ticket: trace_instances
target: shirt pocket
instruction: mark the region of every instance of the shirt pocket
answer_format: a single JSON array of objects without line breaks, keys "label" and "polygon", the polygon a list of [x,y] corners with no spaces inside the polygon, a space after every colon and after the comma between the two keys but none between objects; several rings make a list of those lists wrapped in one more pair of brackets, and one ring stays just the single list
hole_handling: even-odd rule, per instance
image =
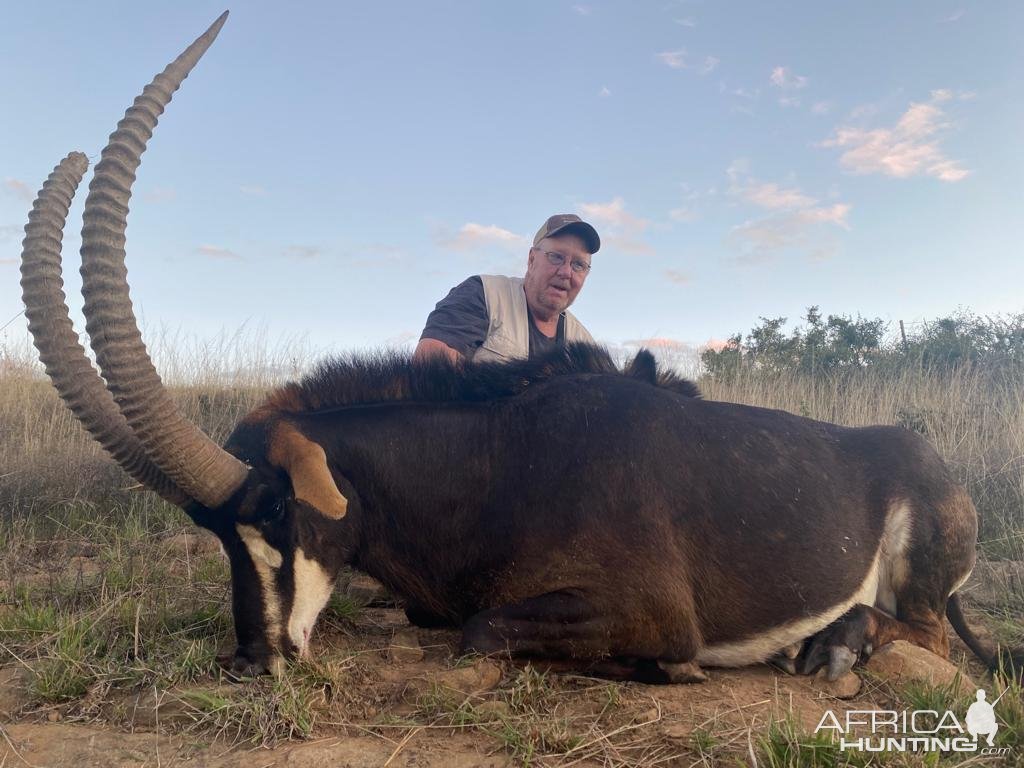
[{"label": "shirt pocket", "polygon": [[509,361],[516,358],[516,345],[512,338],[504,334],[499,331],[488,336],[481,345],[474,359],[481,360],[494,360]]}]

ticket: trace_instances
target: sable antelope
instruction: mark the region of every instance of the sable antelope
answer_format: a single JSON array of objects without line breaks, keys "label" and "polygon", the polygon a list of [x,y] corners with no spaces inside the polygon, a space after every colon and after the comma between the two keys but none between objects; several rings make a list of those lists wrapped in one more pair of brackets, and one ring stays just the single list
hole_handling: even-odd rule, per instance
[{"label": "sable antelope", "polygon": [[230,559],[237,648],[229,665],[238,673],[263,673],[278,659],[307,651],[311,630],[344,563],[367,571],[407,600],[412,620],[463,625],[463,649],[561,660],[611,674],[678,680],[700,677],[696,664],[742,665],[771,658],[782,650],[811,637],[797,665],[805,673],[825,664],[834,678],[875,647],[901,637],[944,655],[948,649],[942,614],[991,666],[997,658],[964,623],[955,591],[969,576],[975,560],[976,510],[926,441],[896,427],[844,428],[777,411],[701,400],[692,384],[657,371],[647,352],[621,372],[598,347],[569,347],[540,362],[454,366],[442,361],[414,364],[402,356],[335,361],[272,394],[220,448],[178,414],[146,352],[129,299],[124,250],[128,203],[140,157],[165,105],[221,29],[226,13],[143,91],[103,149],[85,205],[81,255],[87,329],[103,379],[92,369],[72,327],[62,291],[60,245],[67,208],[87,165],[83,154],[69,154],[45,183],[25,229],[22,281],[30,328],[55,387],[82,423],[127,472],[219,536]]}]

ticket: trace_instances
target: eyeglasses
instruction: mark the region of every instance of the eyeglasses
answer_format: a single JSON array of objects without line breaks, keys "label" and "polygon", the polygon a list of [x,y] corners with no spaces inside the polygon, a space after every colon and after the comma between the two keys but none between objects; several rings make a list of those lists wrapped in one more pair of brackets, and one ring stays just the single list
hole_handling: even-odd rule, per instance
[{"label": "eyeglasses", "polygon": [[[568,257],[558,252],[552,251],[545,251],[537,247],[532,248],[538,250],[544,254],[552,266],[559,267],[563,266],[566,262]],[[571,270],[578,275],[585,275],[591,268],[591,264],[579,259],[571,259],[570,264]]]}]

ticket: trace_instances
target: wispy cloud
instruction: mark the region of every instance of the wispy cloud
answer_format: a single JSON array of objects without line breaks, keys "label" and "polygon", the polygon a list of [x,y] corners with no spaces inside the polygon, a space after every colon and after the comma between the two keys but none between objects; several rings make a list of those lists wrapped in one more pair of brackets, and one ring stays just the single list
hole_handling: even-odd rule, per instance
[{"label": "wispy cloud", "polygon": [[687,68],[687,52],[683,49],[663,52],[656,54],[656,58],[669,67],[675,69],[683,69]]},{"label": "wispy cloud", "polygon": [[238,254],[226,248],[206,244],[202,244],[196,250],[196,252],[211,259],[226,260],[240,260],[241,258]]},{"label": "wispy cloud", "polygon": [[643,347],[651,349],[674,350],[693,350],[692,345],[687,342],[681,340],[664,337],[651,337],[647,338],[624,340],[623,346],[639,347]]},{"label": "wispy cloud", "polygon": [[720,91],[724,93],[750,101],[756,100],[759,96],[760,92],[758,89],[746,89],[741,87],[735,88],[728,87],[725,83],[720,83]]},{"label": "wispy cloud", "polygon": [[668,215],[672,221],[683,222],[689,222],[694,221],[700,218],[700,214],[695,205],[703,198],[714,197],[717,193],[717,189],[713,187],[703,191],[692,188],[689,184],[683,183],[682,185],[683,201],[681,205],[670,210]]},{"label": "wispy cloud", "polygon": [[0,258],[0,265],[11,265],[16,264],[18,260],[15,258],[2,257],[4,258]]},{"label": "wispy cloud", "polygon": [[729,194],[767,210],[789,210],[814,206],[818,201],[802,192],[799,188],[793,187],[786,188],[774,183],[760,181],[748,174],[746,161],[739,160],[730,165],[726,172],[730,180]]},{"label": "wispy cloud", "polygon": [[444,247],[460,251],[478,251],[496,246],[511,250],[522,248],[529,243],[527,238],[495,225],[484,225],[473,222],[465,223],[454,235],[447,232],[441,232],[437,237],[438,244]]},{"label": "wispy cloud", "polygon": [[573,6],[573,10],[578,14],[582,16],[590,16],[592,12],[592,7],[580,4],[578,4]]},{"label": "wispy cloud", "polygon": [[696,21],[692,18],[686,17],[688,18],[677,18],[673,19],[674,23],[680,26],[688,28],[696,28]]},{"label": "wispy cloud", "polygon": [[739,243],[742,252],[736,262],[743,264],[753,264],[765,262],[777,253],[786,250],[800,250],[815,261],[833,257],[838,250],[838,244],[833,236],[817,231],[822,224],[832,224],[847,228],[846,219],[850,209],[849,204],[837,204],[831,207],[795,211],[745,222],[732,230],[732,238]]},{"label": "wispy cloud", "polygon": [[710,338],[698,347],[701,351],[708,350],[719,351],[729,346],[729,341],[724,339]]},{"label": "wispy cloud", "polygon": [[731,107],[732,111],[750,115],[753,114],[753,106],[760,96],[760,91],[757,89],[749,89],[742,87],[734,87],[723,81],[719,81],[719,92],[727,97],[734,97],[740,101],[734,101]]},{"label": "wispy cloud", "polygon": [[812,105],[811,110],[812,113],[818,115],[824,115],[830,113],[832,109],[831,103],[827,101],[817,101]]},{"label": "wispy cloud", "polygon": [[16,225],[4,225],[0,227],[0,242],[3,242],[20,239],[24,233],[23,227]]},{"label": "wispy cloud", "polygon": [[749,175],[746,162],[741,160],[733,163],[727,171],[730,181],[729,193],[737,198],[764,210],[771,211],[770,215],[748,220],[733,228],[730,238],[741,250],[737,262],[751,264],[765,261],[778,252],[789,250],[799,250],[814,259],[826,258],[836,252],[838,244],[829,230],[834,228],[849,229],[848,218],[851,205],[839,202],[829,205],[822,205],[819,200],[796,187],[761,181]]},{"label": "wispy cloud", "polygon": [[678,285],[688,285],[692,283],[693,279],[691,274],[689,273],[673,269],[666,269],[662,272],[668,281]]},{"label": "wispy cloud", "polygon": [[801,104],[801,99],[797,96],[784,96],[777,99],[780,106],[789,108],[794,107],[799,107]]},{"label": "wispy cloud", "polygon": [[603,86],[598,93],[599,97],[604,98],[611,96],[611,90],[607,86]]},{"label": "wispy cloud", "polygon": [[959,9],[953,13],[948,16],[939,19],[939,23],[954,23],[960,20],[965,15],[966,11],[963,9]]},{"label": "wispy cloud", "polygon": [[632,214],[625,210],[625,203],[623,197],[615,197],[612,201],[605,203],[580,203],[579,208],[585,218],[610,227],[623,230],[636,232],[644,230],[648,225],[648,221]]},{"label": "wispy cloud", "polygon": [[270,193],[262,186],[253,184],[251,185],[240,185],[239,190],[243,195],[257,197],[265,197]]},{"label": "wispy cloud", "polygon": [[797,90],[805,88],[810,80],[805,76],[797,75],[791,72],[787,67],[778,66],[773,69],[770,78],[770,82],[772,86],[785,90]]},{"label": "wispy cloud", "polygon": [[669,210],[669,216],[673,221],[682,222],[688,222],[695,221],[700,217],[697,211],[685,204]]},{"label": "wispy cloud", "polygon": [[284,254],[286,258],[297,260],[311,260],[316,259],[323,255],[322,249],[316,246],[302,245],[290,245],[285,250]]},{"label": "wispy cloud", "polygon": [[821,142],[821,146],[843,149],[840,159],[841,166],[857,174],[879,173],[901,179],[924,174],[947,182],[961,181],[971,172],[945,155],[941,147],[942,135],[949,128],[944,112],[938,105],[950,100],[953,94],[944,88],[932,92],[930,101],[923,103],[912,102],[894,126],[870,129],[851,126],[841,126],[835,129],[833,137]]},{"label": "wispy cloud", "polygon": [[672,51],[667,51],[656,54],[657,59],[670,68],[682,70],[693,70],[702,76],[709,74],[715,70],[720,63],[720,59],[715,56],[707,55],[698,63],[691,63],[687,51],[683,49]]},{"label": "wispy cloud", "polygon": [[852,121],[865,120],[875,116],[879,112],[879,108],[877,104],[868,103],[855,106],[850,112],[847,119]]},{"label": "wispy cloud", "polygon": [[14,178],[8,177],[4,179],[3,186],[6,191],[24,201],[28,202],[32,202],[35,196],[34,192],[30,186],[24,182]]},{"label": "wispy cloud", "polygon": [[637,216],[627,211],[623,197],[615,197],[609,202],[580,203],[578,207],[582,218],[593,223],[600,233],[603,247],[607,245],[624,252],[638,254],[651,254],[654,248],[642,240],[642,235],[649,225],[649,220]]}]

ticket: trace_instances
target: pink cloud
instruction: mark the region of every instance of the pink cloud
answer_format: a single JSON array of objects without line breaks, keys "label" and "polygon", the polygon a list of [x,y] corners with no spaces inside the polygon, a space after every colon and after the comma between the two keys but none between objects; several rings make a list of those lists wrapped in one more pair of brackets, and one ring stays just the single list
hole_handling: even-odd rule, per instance
[{"label": "pink cloud", "polygon": [[496,246],[508,249],[518,249],[528,244],[527,238],[495,225],[484,225],[473,222],[468,222],[462,226],[454,236],[446,235],[439,236],[439,242],[442,246],[456,250],[469,251]]},{"label": "pink cloud", "polygon": [[580,203],[578,207],[581,217],[593,224],[599,231],[603,243],[621,251],[637,254],[653,254],[653,248],[641,238],[650,223],[648,219],[637,216],[626,210],[626,205],[623,198],[618,196],[607,202]]},{"label": "pink cloud", "polygon": [[796,187],[784,187],[771,182],[763,182],[749,175],[747,162],[741,159],[733,162],[727,170],[730,181],[730,194],[756,206],[772,212],[769,216],[749,220],[733,228],[730,238],[743,252],[737,259],[740,263],[754,263],[766,260],[775,252],[791,249],[803,250],[811,259],[820,260],[834,254],[838,247],[833,236],[826,231],[829,226],[849,230],[848,219],[851,208],[850,204],[838,202],[831,205],[821,205],[818,199],[808,195]]},{"label": "pink cloud", "polygon": [[858,127],[842,126],[836,129],[833,137],[822,142],[821,146],[843,149],[840,165],[856,174],[878,173],[898,178],[906,178],[919,175],[930,176],[946,182],[960,181],[971,173],[957,162],[945,156],[941,147],[941,135],[948,128],[943,111],[938,105],[953,97],[950,91],[942,89],[931,92],[931,103],[911,103],[893,127],[868,129]]},{"label": "pink cloud", "polygon": [[809,81],[807,77],[793,74],[787,67],[779,66],[774,68],[770,77],[770,82],[772,86],[786,90],[797,90],[805,88]]}]

